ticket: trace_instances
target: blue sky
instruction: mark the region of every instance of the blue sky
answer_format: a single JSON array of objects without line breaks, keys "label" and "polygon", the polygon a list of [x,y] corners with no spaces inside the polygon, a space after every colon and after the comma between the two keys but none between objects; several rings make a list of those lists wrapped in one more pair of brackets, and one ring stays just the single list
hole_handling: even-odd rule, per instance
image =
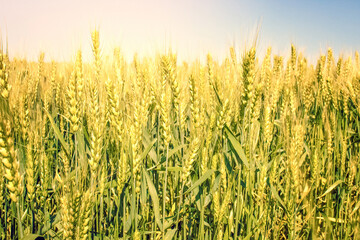
[{"label": "blue sky", "polygon": [[3,39],[8,36],[10,55],[35,59],[41,50],[46,52],[46,60],[73,60],[77,49],[82,48],[86,60],[91,60],[90,31],[96,27],[100,28],[101,47],[104,55],[110,55],[114,47],[119,46],[128,59],[137,51],[140,56],[151,55],[170,46],[177,52],[180,60],[204,58],[207,52],[211,52],[215,58],[222,58],[228,54],[228,48],[233,44],[240,53],[253,42],[257,28],[259,28],[258,51],[260,56],[270,44],[275,54],[287,55],[292,42],[308,57],[314,59],[321,53],[325,53],[328,47],[332,47],[336,55],[343,53],[347,55],[360,48],[360,1],[306,1],[278,0],[244,1],[227,0],[167,1],[163,0],[153,1],[138,0],[128,1],[97,1],[93,0],[81,1],[62,0],[64,1],[26,0],[19,1],[0,0],[0,31]]}]

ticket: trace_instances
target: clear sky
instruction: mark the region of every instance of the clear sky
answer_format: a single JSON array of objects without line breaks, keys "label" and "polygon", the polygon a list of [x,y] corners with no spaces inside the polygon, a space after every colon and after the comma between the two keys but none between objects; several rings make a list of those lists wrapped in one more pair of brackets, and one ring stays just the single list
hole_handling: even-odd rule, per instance
[{"label": "clear sky", "polygon": [[101,1],[89,0],[84,1],[68,0],[57,1],[53,0],[0,0],[0,31],[3,39],[8,37],[10,57],[16,56],[36,59],[40,51],[46,51],[45,60],[73,60],[77,49],[82,48],[85,60],[91,59],[91,42],[90,31],[99,26],[101,46],[104,55],[112,54],[112,49],[118,45],[128,59],[137,51],[140,56],[151,55],[170,46],[178,53],[180,60],[204,57],[209,51],[217,58],[222,58],[228,54],[228,48],[233,44],[239,52],[254,41],[256,28],[260,26],[258,51],[263,53],[269,44],[274,48],[274,53],[286,55],[289,51],[292,42],[309,57],[314,58],[326,51],[327,47],[332,47],[336,54],[343,53],[347,54],[360,49],[360,1],[320,0],[315,1],[273,0],[246,1],[242,0],[181,0],[177,1],[165,0],[152,1],[138,0],[105,0]]}]

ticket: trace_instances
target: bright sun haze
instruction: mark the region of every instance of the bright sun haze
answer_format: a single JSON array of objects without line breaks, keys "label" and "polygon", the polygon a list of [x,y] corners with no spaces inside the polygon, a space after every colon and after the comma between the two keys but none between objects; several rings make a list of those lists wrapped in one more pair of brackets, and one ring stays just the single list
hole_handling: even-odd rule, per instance
[{"label": "bright sun haze", "polygon": [[242,50],[253,42],[259,28],[258,43],[259,52],[264,52],[267,46],[271,45],[275,53],[282,54],[289,52],[290,43],[294,44],[310,58],[316,58],[320,52],[324,53],[328,47],[332,47],[335,54],[352,52],[360,48],[360,33],[357,29],[360,25],[360,3],[356,1],[320,1],[240,1],[201,0],[195,1],[186,0],[182,1],[146,1],[142,0],[128,1],[97,1],[93,0],[81,1],[47,1],[43,0],[31,1],[20,0],[16,1],[0,0],[0,30],[3,39],[8,38],[10,55],[36,59],[40,51],[46,52],[45,60],[67,61],[74,58],[76,50],[80,48],[84,51],[84,60],[88,62],[91,57],[90,33],[95,27],[99,28],[103,53],[109,56],[115,46],[121,47],[126,57],[130,59],[136,51],[141,56],[152,54],[170,47],[178,53],[178,57],[182,60],[192,59],[205,56],[208,51],[221,60],[228,53],[228,49],[232,44],[238,49]]}]

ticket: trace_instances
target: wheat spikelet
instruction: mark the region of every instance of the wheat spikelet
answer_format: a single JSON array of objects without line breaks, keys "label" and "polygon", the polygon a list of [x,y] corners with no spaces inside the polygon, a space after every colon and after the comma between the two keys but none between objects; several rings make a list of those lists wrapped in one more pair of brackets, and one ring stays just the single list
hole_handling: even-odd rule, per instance
[{"label": "wheat spikelet", "polygon": [[141,239],[141,235],[139,231],[138,230],[137,228],[134,233],[133,239],[136,240],[140,240]]},{"label": "wheat spikelet", "polygon": [[83,115],[84,101],[84,76],[83,71],[82,54],[81,50],[78,50],[76,56],[75,68],[76,88],[76,95],[79,107],[79,112],[78,110],[79,118]]},{"label": "wheat spikelet", "polygon": [[111,79],[109,77],[105,83],[105,84],[107,96],[107,112],[106,110],[107,116],[107,120],[112,126],[116,126],[119,113],[117,112],[117,108],[118,96],[115,94],[114,89],[113,81],[109,80]]},{"label": "wheat spikelet", "polygon": [[346,168],[346,163],[347,153],[348,147],[347,140],[346,136],[343,136],[341,144],[341,158],[340,165],[341,175],[344,176],[345,176]]},{"label": "wheat spikelet", "polygon": [[92,49],[94,57],[95,76],[95,82],[98,83],[100,78],[101,69],[101,65],[100,48],[99,31],[95,29],[91,34],[92,42]]},{"label": "wheat spikelet", "polygon": [[4,177],[7,181],[6,186],[10,194],[10,198],[13,202],[17,202],[21,191],[21,177],[19,171],[20,166],[15,154],[14,145],[14,141],[12,135],[12,129],[9,121],[4,119],[2,115],[2,121],[0,125],[0,152],[1,160],[3,164],[5,172]]},{"label": "wheat spikelet", "polygon": [[297,69],[297,80],[298,80],[297,82],[301,85],[303,82],[306,76],[305,75],[307,71],[307,60],[301,55],[299,55],[299,57]]},{"label": "wheat spikelet", "polygon": [[165,88],[162,94],[161,93],[160,102],[160,110],[161,122],[162,136],[164,140],[164,145],[167,146],[168,146],[171,140],[170,118],[169,115],[170,110],[169,106],[169,102],[167,94],[165,92]]},{"label": "wheat spikelet", "polygon": [[185,161],[185,165],[183,166],[181,178],[183,183],[186,183],[187,178],[189,177],[191,173],[191,169],[193,162],[197,159],[200,146],[201,142],[199,138],[195,138],[191,143],[189,155],[187,159]]},{"label": "wheat spikelet", "polygon": [[201,161],[200,169],[201,175],[205,175],[204,174],[208,169],[208,163],[209,159],[208,154],[208,150],[205,146],[202,150]]},{"label": "wheat spikelet", "polygon": [[[219,162],[219,158],[218,154],[214,154],[212,157],[211,162],[211,169],[213,170],[217,170],[218,162]],[[215,178],[214,174],[212,177],[212,183],[214,182]]]},{"label": "wheat spikelet", "polygon": [[55,105],[58,107],[61,103],[61,86],[60,81],[56,83],[55,92]]},{"label": "wheat spikelet", "polygon": [[34,89],[34,98],[36,98],[39,91],[39,85],[42,80],[43,80],[44,70],[44,60],[45,54],[46,53],[42,52],[39,54],[38,61],[38,70],[37,75],[35,80]]},{"label": "wheat spikelet", "polygon": [[121,192],[126,180],[127,168],[127,158],[126,153],[122,150],[121,149],[121,154],[118,168],[117,177],[117,190],[119,196]]},{"label": "wheat spikelet", "polygon": [[220,211],[221,207],[220,206],[220,189],[219,189],[214,193],[213,197],[214,211],[214,213],[215,221],[218,222],[220,218]]},{"label": "wheat spikelet", "polygon": [[72,72],[72,73],[69,80],[69,84],[67,92],[68,100],[68,111],[70,122],[70,129],[72,133],[75,133],[79,128],[79,122],[78,105],[78,101],[76,93],[76,89],[77,83],[76,79],[75,72]]},{"label": "wheat spikelet", "polygon": [[354,181],[357,171],[356,160],[353,160],[349,162],[349,167],[348,172],[349,170],[349,175],[347,181],[347,183],[350,190],[354,185]]},{"label": "wheat spikelet", "polygon": [[211,141],[213,137],[213,130],[215,129],[217,122],[217,116],[216,112],[212,112],[210,117],[208,127],[209,125],[208,133],[206,137],[206,146],[208,149],[211,143]]},{"label": "wheat spikelet", "polygon": [[225,160],[223,156],[224,155],[219,153],[218,155],[219,155],[220,170],[221,178],[221,193],[223,194],[227,188],[227,178],[226,169]]},{"label": "wheat spikelet", "polygon": [[46,91],[45,93],[44,100],[44,111],[42,115],[42,121],[41,136],[44,140],[46,137],[47,131],[48,117],[46,113],[50,112],[50,107],[51,95],[50,91]]},{"label": "wheat spikelet", "polygon": [[19,118],[21,129],[22,135],[22,139],[25,143],[27,141],[29,125],[30,120],[29,113],[30,113],[28,105],[28,100],[26,96],[23,98],[21,98],[20,103],[20,107],[19,105],[20,110],[19,114]]},{"label": "wheat spikelet", "polygon": [[297,111],[297,100],[295,90],[292,86],[289,93],[290,101],[290,105],[291,113],[294,119],[296,117]]},{"label": "wheat spikelet", "polygon": [[296,72],[296,68],[297,64],[296,63],[297,59],[297,55],[296,48],[292,43],[291,46],[291,54],[290,61],[292,72],[294,73]]},{"label": "wheat spikelet", "polygon": [[260,171],[259,176],[258,193],[257,191],[258,196],[257,201],[258,199],[259,204],[265,204],[266,197],[265,188],[266,190],[267,172],[267,167],[265,163],[262,164]]},{"label": "wheat spikelet", "polygon": [[141,119],[141,117],[139,113],[140,109],[139,103],[135,102],[134,117],[132,125],[131,123],[130,131],[130,135],[132,154],[132,160],[133,158],[132,167],[133,167],[132,172],[134,178],[136,183],[136,192],[139,193],[140,191],[140,184],[141,184],[140,180],[141,162],[141,158],[140,153],[142,145],[141,146],[142,132],[142,127],[140,123]]},{"label": "wheat spikelet", "polygon": [[250,112],[250,117],[255,120],[258,120],[260,117],[261,109],[263,104],[262,103],[262,99],[261,95],[263,86],[264,85],[260,83],[256,85],[254,97],[252,103],[251,101]]},{"label": "wheat spikelet", "polygon": [[45,152],[44,147],[42,147],[40,155],[40,179],[41,195],[40,200],[41,198],[41,202],[47,209],[48,205],[47,199],[48,195],[48,190],[49,184],[51,181],[51,175],[50,162]]},{"label": "wheat spikelet", "polygon": [[274,63],[272,73],[273,71],[273,76],[275,88],[274,87],[273,93],[271,97],[271,112],[275,112],[281,92],[282,88],[282,83],[278,80],[280,77],[282,69],[283,62],[283,58],[278,56],[274,56]]},{"label": "wheat spikelet", "polygon": [[91,142],[90,144],[91,148],[91,152],[89,162],[88,160],[91,169],[94,176],[96,176],[97,171],[100,163],[101,158],[101,154],[102,140],[101,134],[98,128],[94,128],[97,129],[93,131],[91,135]]},{"label": "wheat spikelet", "polygon": [[348,90],[348,89],[343,88],[341,89],[342,95],[342,104],[343,110],[345,115],[348,116],[349,114],[349,106],[350,94]]},{"label": "wheat spikelet", "polygon": [[268,47],[266,54],[264,58],[263,63],[261,67],[261,71],[260,78],[262,82],[263,80],[265,87],[264,85],[267,94],[266,95],[266,96],[270,96],[269,95],[271,80],[271,72],[272,74],[271,67],[271,51],[272,51],[271,47]]},{"label": "wheat spikelet", "polygon": [[89,238],[91,226],[92,218],[91,220],[92,207],[93,203],[91,197],[91,188],[84,193],[83,200],[81,203],[80,211],[79,222],[78,230],[76,239],[86,240]]},{"label": "wheat spikelet", "polygon": [[300,172],[300,168],[299,164],[300,160],[303,150],[304,132],[302,126],[303,125],[297,124],[293,127],[292,132],[292,140],[290,144],[290,157],[289,162],[291,169],[292,178],[291,181],[292,186],[292,191],[296,198],[297,199],[299,189],[300,177],[301,177]]},{"label": "wheat spikelet", "polygon": [[253,86],[255,74],[255,52],[256,54],[255,48],[251,48],[251,50],[247,53],[246,53],[242,66],[243,71],[242,75],[242,79],[244,87],[243,100],[244,105],[246,105],[246,103],[252,99],[254,92],[254,86]]},{"label": "wheat spikelet", "polygon": [[220,224],[219,226],[219,230],[217,235],[217,239],[220,240],[224,239],[223,238],[223,233],[224,235],[223,230],[223,224]]},{"label": "wheat spikelet", "polygon": [[305,110],[306,112],[310,112],[309,111],[313,102],[313,85],[312,81],[308,80],[307,80],[305,84],[302,98],[303,98]]},{"label": "wheat spikelet", "polygon": [[193,128],[198,129],[199,125],[200,117],[200,113],[198,96],[197,89],[195,82],[195,78],[192,76],[190,76],[189,80],[190,98],[191,121],[192,125]]},{"label": "wheat spikelet", "polygon": [[228,113],[229,109],[229,101],[227,98],[224,102],[224,103],[221,110],[220,111],[218,115],[217,126],[218,130],[221,131],[222,131],[222,130],[224,126],[226,121],[226,117]]},{"label": "wheat spikelet", "polygon": [[214,81],[214,72],[213,74],[214,65],[212,57],[210,53],[208,53],[207,56],[207,70],[208,80],[211,84],[212,81]]},{"label": "wheat spikelet", "polygon": [[185,103],[184,101],[180,103],[180,121],[181,131],[184,132],[187,126],[186,127],[187,115],[187,106],[186,101]]},{"label": "wheat spikelet", "polygon": [[226,190],[225,195],[225,196],[221,204],[221,206],[218,216],[218,222],[222,223],[222,219],[225,214],[227,209],[230,202],[231,194],[231,187],[230,187]]},{"label": "wheat spikelet", "polygon": [[100,197],[102,197],[104,193],[105,189],[105,185],[107,178],[107,167],[105,163],[102,164],[102,165],[99,181],[99,193]]},{"label": "wheat spikelet", "polygon": [[235,50],[233,46],[231,46],[229,50],[230,51],[230,55],[233,65],[236,66],[237,64],[237,59]]},{"label": "wheat spikelet", "polygon": [[328,52],[326,66],[325,87],[326,88],[325,91],[326,92],[325,99],[325,105],[328,106],[332,101],[333,103],[333,76],[332,72],[333,62],[333,55],[331,47],[330,49],[329,47]]},{"label": "wheat spikelet", "polygon": [[89,127],[91,133],[90,142],[90,157],[88,161],[93,175],[95,177],[97,173],[101,158],[102,155],[101,150],[102,152],[103,137],[102,135],[103,131],[102,110],[99,105],[100,105],[98,96],[98,92],[96,87],[96,83],[92,82],[90,86],[91,93],[90,106],[90,113],[88,121],[91,125]]},{"label": "wheat spikelet", "polygon": [[32,139],[28,144],[26,150],[27,154],[26,155],[26,187],[28,194],[28,199],[30,203],[32,202],[35,196],[35,167],[33,151],[32,147],[34,146],[32,142],[34,141]]},{"label": "wheat spikelet", "polygon": [[1,96],[5,99],[8,99],[9,95],[9,86],[8,81],[9,75],[6,62],[4,58],[5,57],[1,52],[0,55],[0,92]]},{"label": "wheat spikelet", "polygon": [[[5,182],[3,178],[4,174],[4,168],[3,164],[0,164],[0,181],[1,179],[0,184],[0,214],[2,217],[4,213],[5,193],[5,191],[4,193],[5,187]],[[1,144],[1,140],[0,138],[0,142]]]},{"label": "wheat spikelet", "polygon": [[264,131],[264,140],[267,145],[270,145],[270,143],[272,139],[272,135],[273,127],[271,119],[271,108],[270,106],[266,106],[265,110],[264,121],[264,126],[265,124]]},{"label": "wheat spikelet", "polygon": [[176,117],[179,111],[179,88],[177,79],[176,74],[176,62],[177,62],[175,54],[171,54],[163,56],[162,55],[161,62],[162,75],[163,81],[163,86],[167,81],[170,85],[172,96],[172,105],[174,109],[174,113]]},{"label": "wheat spikelet", "polygon": [[55,61],[52,61],[51,63],[51,67],[50,82],[51,92],[54,96],[56,92],[56,87],[57,83],[56,85],[57,71],[57,65]]},{"label": "wheat spikelet", "polygon": [[61,218],[62,216],[62,223],[64,231],[63,232],[63,239],[72,239],[74,234],[73,229],[74,229],[74,225],[73,224],[75,220],[74,217],[74,213],[72,208],[71,207],[71,203],[68,198],[65,195],[61,197],[60,201],[61,203],[62,213]]}]

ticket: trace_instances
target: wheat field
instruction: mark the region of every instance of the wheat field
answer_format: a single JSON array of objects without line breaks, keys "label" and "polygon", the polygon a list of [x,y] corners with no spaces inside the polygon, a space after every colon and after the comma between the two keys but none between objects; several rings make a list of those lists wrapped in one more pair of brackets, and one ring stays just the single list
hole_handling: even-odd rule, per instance
[{"label": "wheat field", "polygon": [[331,48],[312,65],[294,46],[289,44],[289,59],[275,55],[269,47],[264,58],[258,59],[255,46],[238,53],[232,46],[227,58],[215,61],[209,53],[204,64],[199,61],[178,63],[176,54],[170,50],[152,57],[140,58],[135,54],[132,61],[126,61],[120,48],[115,48],[111,58],[103,58],[99,33],[96,29],[91,35],[93,59],[90,63],[83,63],[81,50],[74,54],[76,61],[66,63],[44,62],[45,53],[40,53],[37,62],[14,58],[10,60],[6,49],[2,48],[0,58],[0,177],[0,239],[240,239],[360,239],[360,170],[360,61],[358,52],[347,58],[334,56]]}]

